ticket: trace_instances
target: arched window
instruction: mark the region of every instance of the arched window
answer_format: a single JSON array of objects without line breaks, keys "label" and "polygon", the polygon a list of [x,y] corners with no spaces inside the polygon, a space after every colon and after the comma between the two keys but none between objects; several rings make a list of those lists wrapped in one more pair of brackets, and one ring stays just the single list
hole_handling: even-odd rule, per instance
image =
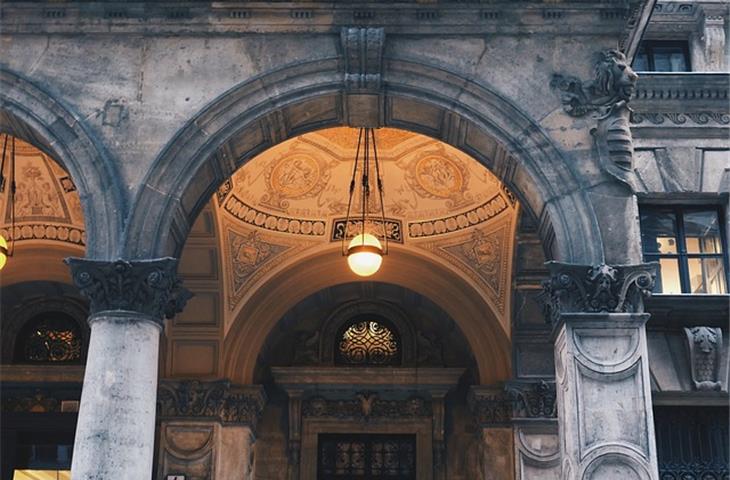
[{"label": "arched window", "polygon": [[399,365],[401,361],[400,340],[397,332],[390,323],[382,319],[366,316],[358,317],[347,323],[340,331],[335,348],[337,364],[346,365],[381,366],[394,365]]},{"label": "arched window", "polygon": [[66,312],[48,311],[36,315],[27,321],[20,331],[16,341],[15,356],[16,361],[22,363],[78,363],[82,362],[83,344],[83,336],[81,328],[76,320]]}]

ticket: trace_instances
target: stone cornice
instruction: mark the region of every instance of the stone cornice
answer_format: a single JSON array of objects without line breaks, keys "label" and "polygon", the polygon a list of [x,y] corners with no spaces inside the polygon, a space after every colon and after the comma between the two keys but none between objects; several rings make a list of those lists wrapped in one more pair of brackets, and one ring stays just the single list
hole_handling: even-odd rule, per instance
[{"label": "stone cornice", "polygon": [[542,300],[547,321],[554,326],[560,325],[561,315],[575,313],[644,313],[644,298],[652,292],[656,273],[657,263],[633,265],[611,266],[603,264],[593,266],[546,262],[552,278],[543,283]]},{"label": "stone cornice", "polygon": [[641,73],[632,105],[631,123],[633,127],[640,127],[660,125],[669,127],[702,125],[711,126],[730,126],[730,95],[727,88],[730,83],[730,74],[724,73]]},{"label": "stone cornice", "polygon": [[267,398],[262,387],[254,385],[236,386],[225,380],[205,382],[195,380],[183,381],[161,380],[159,387],[157,403],[158,407],[158,415],[161,420],[178,419],[182,418],[189,419],[193,418],[218,421],[224,424],[233,424],[249,426],[254,432]]},{"label": "stone cornice", "polygon": [[483,427],[496,426],[509,423],[513,421],[536,421],[555,420],[557,416],[556,389],[554,381],[550,380],[513,380],[508,382],[503,386],[472,386],[467,397],[467,402],[475,423]]},{"label": "stone cornice", "polygon": [[171,318],[182,309],[192,294],[182,287],[181,281],[176,277],[177,259],[167,258],[151,260],[126,261],[122,260],[110,261],[101,261],[78,258],[67,258],[65,261],[71,269],[74,282],[84,296],[90,300],[90,308],[92,316],[101,312],[118,311],[130,312],[148,317],[160,323],[163,317]]},{"label": "stone cornice", "polygon": [[127,33],[166,34],[184,33],[188,34],[223,35],[250,32],[265,33],[339,33],[340,29],[348,26],[385,27],[387,33],[427,34],[534,33],[541,31],[558,34],[562,29],[573,35],[615,34],[627,38],[636,22],[633,13],[648,0],[611,1],[575,0],[557,3],[551,0],[513,1],[477,1],[466,3],[427,3],[414,0],[395,2],[357,2],[335,5],[331,2],[274,2],[70,2],[55,4],[36,2],[16,2],[3,4],[0,23],[3,34],[44,33],[93,33],[117,35]]}]

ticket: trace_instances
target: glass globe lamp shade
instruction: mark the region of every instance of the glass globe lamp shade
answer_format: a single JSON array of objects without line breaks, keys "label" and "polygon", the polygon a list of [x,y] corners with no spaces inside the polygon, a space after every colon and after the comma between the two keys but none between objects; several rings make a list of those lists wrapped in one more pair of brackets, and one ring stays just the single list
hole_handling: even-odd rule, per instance
[{"label": "glass globe lamp shade", "polygon": [[347,259],[350,269],[357,275],[365,277],[370,276],[378,271],[382,263],[382,256],[383,250],[380,242],[374,235],[366,233],[357,235],[351,240],[347,249]]},{"label": "glass globe lamp shade", "polygon": [[7,261],[8,253],[8,245],[6,239],[2,236],[0,234],[0,269],[1,271],[4,267]]}]

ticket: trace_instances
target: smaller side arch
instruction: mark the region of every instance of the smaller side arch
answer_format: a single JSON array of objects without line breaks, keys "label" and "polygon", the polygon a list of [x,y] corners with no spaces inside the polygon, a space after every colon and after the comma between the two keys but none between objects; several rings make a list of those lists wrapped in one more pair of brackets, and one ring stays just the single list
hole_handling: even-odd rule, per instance
[{"label": "smaller side arch", "polygon": [[105,150],[86,129],[83,119],[34,83],[0,66],[0,131],[17,137],[39,148],[61,164],[69,173],[78,191],[83,210],[87,240],[86,256],[90,258],[109,259],[118,256],[118,245],[122,235],[126,206],[119,182],[120,177],[114,164]]}]

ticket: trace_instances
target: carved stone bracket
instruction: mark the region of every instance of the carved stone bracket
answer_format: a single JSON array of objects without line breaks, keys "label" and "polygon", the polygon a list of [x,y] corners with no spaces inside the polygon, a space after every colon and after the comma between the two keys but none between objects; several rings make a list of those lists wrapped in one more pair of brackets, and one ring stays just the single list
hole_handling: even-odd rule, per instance
[{"label": "carved stone bracket", "polygon": [[722,330],[718,328],[699,326],[698,327],[684,328],[686,337],[691,368],[691,376],[695,389],[704,391],[713,390],[721,390],[722,384],[719,378],[719,369],[721,362],[721,354],[723,347]]},{"label": "carved stone bracket", "polygon": [[171,318],[182,309],[192,294],[182,286],[176,275],[177,260],[173,258],[164,258],[152,260],[126,261],[122,260],[112,261],[101,261],[78,258],[68,258],[64,261],[71,269],[74,283],[90,301],[92,314],[108,311],[126,311],[139,313],[150,317],[159,322],[164,317]]},{"label": "carved stone bracket", "polygon": [[512,414],[513,418],[527,419],[557,418],[556,390],[555,382],[540,380],[538,381],[512,381],[507,384],[505,388],[512,400]]},{"label": "carved stone bracket", "polygon": [[657,264],[653,263],[634,265],[612,266],[602,264],[593,266],[546,262],[552,278],[543,283],[543,291],[541,297],[547,322],[555,326],[559,324],[561,314],[570,313],[596,313],[600,312],[617,313],[640,313],[644,311],[643,299],[651,294],[655,280]]},{"label": "carved stone bracket", "polygon": [[158,416],[163,419],[180,418],[193,418],[217,420],[224,424],[235,424],[249,426],[254,432],[267,398],[261,386],[236,386],[225,380],[209,382],[194,381],[161,381],[158,393]]}]

